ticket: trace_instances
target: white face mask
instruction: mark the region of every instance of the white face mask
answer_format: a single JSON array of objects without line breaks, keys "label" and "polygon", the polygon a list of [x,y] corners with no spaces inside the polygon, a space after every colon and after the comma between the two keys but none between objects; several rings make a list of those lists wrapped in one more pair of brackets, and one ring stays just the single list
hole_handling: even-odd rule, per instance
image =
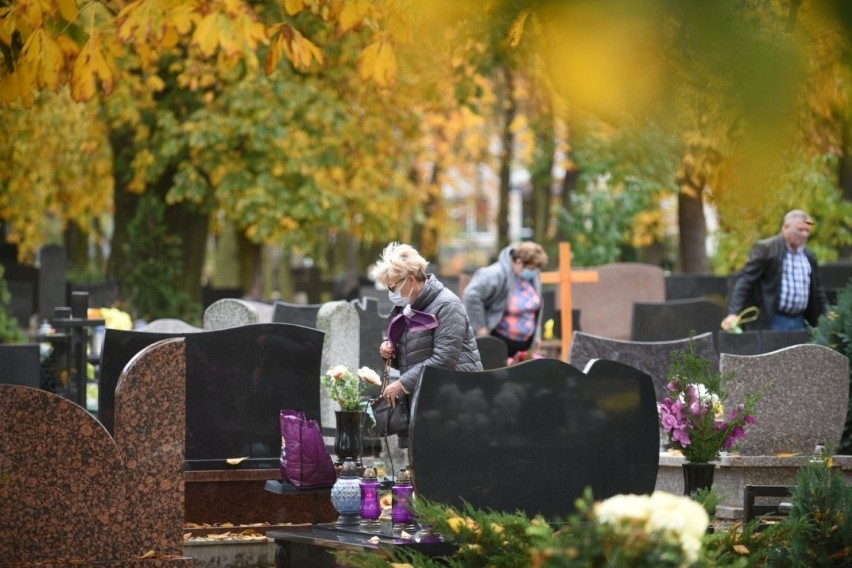
[{"label": "white face mask", "polygon": [[389,290],[388,293],[389,300],[396,306],[403,307],[409,303],[409,299],[407,296],[403,296],[401,292],[401,288],[408,282],[402,280],[396,287],[393,291]]},{"label": "white face mask", "polygon": [[400,292],[398,290],[394,291],[388,291],[388,296],[390,301],[396,306],[402,307],[408,303],[408,299],[402,296]]}]

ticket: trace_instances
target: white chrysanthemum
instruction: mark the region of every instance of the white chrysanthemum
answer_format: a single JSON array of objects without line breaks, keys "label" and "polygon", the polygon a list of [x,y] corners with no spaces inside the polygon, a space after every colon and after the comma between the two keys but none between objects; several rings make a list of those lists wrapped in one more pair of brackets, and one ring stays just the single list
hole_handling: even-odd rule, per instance
[{"label": "white chrysanthemum", "polygon": [[666,492],[656,491],[651,496],[643,495],[618,495],[596,504],[594,508],[595,517],[599,522],[619,527],[624,520],[631,520],[631,526],[642,525],[644,530],[657,531],[677,540],[683,551],[686,564],[691,564],[697,560],[702,544],[703,537],[709,524],[709,516],[701,505],[689,498],[677,496]]}]

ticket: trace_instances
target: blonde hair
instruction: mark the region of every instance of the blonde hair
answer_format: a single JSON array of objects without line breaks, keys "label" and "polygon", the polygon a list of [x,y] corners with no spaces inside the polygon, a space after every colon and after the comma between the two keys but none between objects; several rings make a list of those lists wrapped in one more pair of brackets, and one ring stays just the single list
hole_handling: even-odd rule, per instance
[{"label": "blonde hair", "polygon": [[392,241],[383,251],[379,260],[376,264],[374,273],[377,280],[383,283],[393,283],[413,274],[417,280],[422,282],[426,280],[426,270],[428,263],[413,246]]},{"label": "blonde hair", "polygon": [[513,259],[520,259],[526,265],[531,265],[541,269],[547,264],[548,258],[547,254],[539,244],[531,241],[527,241],[520,244],[513,249]]}]

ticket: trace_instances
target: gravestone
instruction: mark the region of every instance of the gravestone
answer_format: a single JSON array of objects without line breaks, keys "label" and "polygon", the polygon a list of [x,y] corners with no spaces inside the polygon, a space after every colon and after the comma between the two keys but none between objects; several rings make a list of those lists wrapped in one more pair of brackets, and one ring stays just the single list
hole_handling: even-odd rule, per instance
[{"label": "gravestone", "polygon": [[[248,304],[256,309],[258,314],[258,323],[273,323],[273,315],[274,309],[272,304],[266,302],[251,300],[243,300]],[[290,322],[282,322],[286,324]]]},{"label": "gravestone", "polygon": [[746,330],[739,334],[721,330],[717,331],[717,349],[720,354],[725,353],[737,355],[756,355],[762,353],[762,345],[761,332],[758,330]]},{"label": "gravestone", "polygon": [[477,336],[476,341],[483,367],[486,370],[504,367],[507,365],[508,355],[508,349],[505,342],[498,338],[491,336]]},{"label": "gravestone", "polygon": [[66,279],[67,263],[65,247],[57,245],[49,245],[39,249],[38,289],[38,313],[40,322],[53,318],[55,308],[69,305],[66,288]]},{"label": "gravestone", "polygon": [[[192,566],[192,559],[183,557],[183,498],[185,350],[182,340],[169,340],[147,348],[125,368],[117,390],[115,439],[83,407],[56,395],[27,387],[0,385],[0,394],[5,410],[0,416],[0,506],[0,548],[3,564],[66,566],[76,565],[142,568],[149,566]],[[140,558],[145,551],[153,551],[157,560]]]},{"label": "gravestone", "polygon": [[200,332],[204,330],[179,319],[167,318],[154,320],[137,331],[180,334]]},{"label": "gravestone", "polygon": [[380,312],[378,299],[364,296],[360,301],[353,301],[352,304],[356,309],[359,319],[360,342],[359,349],[359,365],[369,367],[380,372],[385,364],[379,352],[379,348],[382,342],[386,337],[386,332],[389,321],[388,315]]},{"label": "gravestone", "polygon": [[40,349],[38,344],[10,345],[0,344],[0,384],[11,384],[39,388],[41,384],[41,372]]},{"label": "gravestone", "polygon": [[359,287],[360,301],[365,310],[367,308],[365,303],[369,300],[375,300],[377,303],[377,312],[387,318],[394,306],[389,300],[387,290],[382,289],[380,290],[373,285],[371,286],[363,286]]},{"label": "gravestone", "polygon": [[717,334],[718,353],[727,353],[739,355],[754,355],[772,352],[790,346],[811,343],[811,332],[807,330],[793,331],[748,330],[738,334],[720,330]]},{"label": "gravestone", "polygon": [[[75,292],[87,292],[89,300],[88,306],[93,307],[110,307],[115,305],[121,298],[120,285],[118,281],[114,280],[85,283],[68,283],[68,299]],[[67,303],[64,305],[71,305]]]},{"label": "gravestone", "polygon": [[[554,288],[544,288],[542,292],[542,298],[543,302],[542,309],[542,323],[552,319],[554,323],[553,330],[553,338],[560,338],[562,333],[560,296]],[[572,330],[577,331],[582,331],[581,322],[581,313],[579,309],[572,309]]]},{"label": "gravestone", "polygon": [[633,308],[631,340],[636,341],[668,341],[689,337],[691,333],[700,334],[707,332],[715,334],[726,314],[726,309],[718,302],[704,298],[692,298],[660,302],[635,302]]},{"label": "gravestone", "polygon": [[229,459],[247,457],[237,466],[244,469],[278,468],[280,449],[279,411],[285,408],[303,410],[308,418],[320,419],[319,382],[323,335],[319,330],[284,324],[256,324],[220,330],[185,334],[152,333],[111,329],[106,330],[102,352],[99,397],[99,411],[101,419],[108,431],[113,432],[114,394],[120,370],[144,347],[166,338],[185,337],[187,385],[186,457],[187,469],[200,470],[234,469],[225,462]]},{"label": "gravestone", "polygon": [[721,354],[720,371],[734,373],[734,379],[728,385],[728,396],[725,402],[726,408],[743,400],[748,393],[764,392],[755,412],[756,424],[750,426],[745,437],[735,449],[741,454],[768,456],[783,453],[811,454],[818,441],[836,449],[843,431],[849,397],[849,361],[845,356],[830,348],[818,345],[797,345],[766,354],[751,356]]},{"label": "gravestone", "polygon": [[293,304],[280,301],[276,301],[273,305],[272,321],[276,323],[286,323],[304,326],[308,327],[317,328],[317,317],[322,304]]},{"label": "gravestone", "polygon": [[579,309],[582,315],[582,328],[584,332],[603,337],[626,340],[631,337],[633,308],[634,302],[661,302],[665,300],[665,287],[663,270],[656,266],[639,263],[615,263],[591,268],[597,271],[599,279],[597,283],[575,283],[572,287],[572,308]]},{"label": "gravestone", "polygon": [[709,275],[689,274],[672,274],[665,277],[666,300],[690,299],[691,298],[704,297],[725,302],[728,294],[727,277]]},{"label": "gravestone", "polygon": [[258,310],[255,306],[248,302],[240,299],[224,298],[213,303],[204,311],[203,318],[203,329],[212,331],[253,324],[261,323],[261,318]]},{"label": "gravestone", "polygon": [[[680,340],[653,342],[641,342],[617,340],[593,335],[583,332],[575,332],[568,363],[582,369],[593,359],[605,359],[619,362],[636,368],[651,376],[658,401],[662,402],[666,395],[666,386],[673,353],[687,350],[690,341],[689,337]],[[709,332],[694,336],[696,353],[710,361],[714,369],[718,369],[718,356],[713,343],[713,334]]]},{"label": "gravestone", "polygon": [[537,359],[502,368],[478,372],[459,372],[426,367],[412,408],[411,455],[416,494],[434,501],[461,507],[463,500],[478,508],[542,515],[549,519],[565,518],[573,512],[575,501],[589,485],[598,500],[622,493],[650,493],[655,486],[659,456],[659,425],[651,377],[634,368],[611,361],[596,361],[586,373],[561,361],[552,359]]},{"label": "gravestone", "polygon": [[852,262],[846,261],[847,262],[824,263],[819,265],[819,270],[820,282],[827,295],[830,304],[836,304],[838,294],[852,283]]}]

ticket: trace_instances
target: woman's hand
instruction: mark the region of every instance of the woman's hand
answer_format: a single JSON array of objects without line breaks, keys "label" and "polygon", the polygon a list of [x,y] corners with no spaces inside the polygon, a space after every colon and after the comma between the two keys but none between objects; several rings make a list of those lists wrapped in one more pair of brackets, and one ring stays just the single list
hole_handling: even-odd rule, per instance
[{"label": "woman's hand", "polygon": [[397,397],[401,395],[405,392],[399,379],[388,385],[385,389],[382,394],[388,401],[392,407],[395,407],[397,403]]},{"label": "woman's hand", "polygon": [[383,359],[392,359],[394,355],[394,349],[393,344],[388,340],[384,340],[380,346],[380,354]]}]

